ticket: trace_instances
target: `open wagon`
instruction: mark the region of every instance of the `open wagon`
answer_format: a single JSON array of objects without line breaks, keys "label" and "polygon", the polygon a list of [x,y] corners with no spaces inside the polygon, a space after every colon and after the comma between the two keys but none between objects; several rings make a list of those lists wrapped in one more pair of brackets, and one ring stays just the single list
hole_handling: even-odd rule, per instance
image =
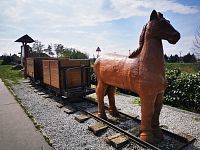
[{"label": "open wagon", "polygon": [[84,96],[88,94],[94,93],[95,90],[91,88],[90,79],[90,60],[88,59],[65,59],[47,60],[43,59],[45,60],[42,60],[43,76],[43,84],[44,84],[55,91],[57,93],[61,95],[63,95],[67,97],[71,97]]},{"label": "open wagon", "polygon": [[55,58],[45,57],[28,57],[30,58],[26,58],[27,67],[26,69],[26,73],[29,78],[33,81],[35,82],[39,82],[42,83],[43,81],[43,71],[42,64],[42,60],[47,59],[53,59]]}]

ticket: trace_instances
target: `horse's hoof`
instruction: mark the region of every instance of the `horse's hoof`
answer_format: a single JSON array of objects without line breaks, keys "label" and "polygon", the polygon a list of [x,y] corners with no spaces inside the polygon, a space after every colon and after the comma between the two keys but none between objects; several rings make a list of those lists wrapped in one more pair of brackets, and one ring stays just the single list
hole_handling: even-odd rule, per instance
[{"label": "horse's hoof", "polygon": [[99,117],[103,119],[107,120],[107,117],[105,113],[98,113],[98,117]]},{"label": "horse's hoof", "polygon": [[117,110],[115,111],[109,111],[110,115],[114,117],[119,117],[120,116],[118,111]]},{"label": "horse's hoof", "polygon": [[153,136],[152,132],[143,132],[141,133],[139,139],[140,137],[140,140],[147,142],[151,144],[157,144],[158,143],[157,139]]},{"label": "horse's hoof", "polygon": [[155,138],[158,139],[158,140],[160,143],[163,139],[164,141],[164,136],[162,130],[159,128],[155,129],[152,130],[152,131]]},{"label": "horse's hoof", "polygon": [[114,117],[119,117],[120,116],[118,110],[116,109],[111,110],[113,109],[111,109],[107,109],[109,110],[109,114]]}]

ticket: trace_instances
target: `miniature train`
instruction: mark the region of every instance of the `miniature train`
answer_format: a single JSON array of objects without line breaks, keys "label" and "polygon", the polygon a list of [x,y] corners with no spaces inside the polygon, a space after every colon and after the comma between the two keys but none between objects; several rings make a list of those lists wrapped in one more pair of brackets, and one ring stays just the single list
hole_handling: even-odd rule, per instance
[{"label": "miniature train", "polygon": [[95,89],[91,88],[90,79],[90,60],[88,59],[70,59],[66,58],[60,59],[53,58],[39,57],[29,57],[31,58],[26,58],[26,75],[34,82],[35,82],[39,83],[52,90],[58,94],[67,97],[67,98],[72,97],[76,97],[80,96],[83,97],[87,95],[95,92]]}]

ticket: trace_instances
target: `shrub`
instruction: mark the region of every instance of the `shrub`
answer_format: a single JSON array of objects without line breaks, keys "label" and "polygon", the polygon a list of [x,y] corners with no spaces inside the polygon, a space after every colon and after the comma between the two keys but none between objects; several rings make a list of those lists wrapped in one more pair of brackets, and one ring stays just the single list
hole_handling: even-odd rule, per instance
[{"label": "shrub", "polygon": [[181,73],[180,70],[176,69],[177,70],[167,70],[166,75],[168,82],[168,86],[165,92],[165,99],[164,103],[168,105],[185,109],[197,112],[200,112],[200,92],[197,91],[200,91],[200,72],[194,74],[186,73]]},{"label": "shrub", "polygon": [[[180,108],[196,112],[200,113],[200,71],[197,73],[190,73],[182,72],[178,69],[167,69],[166,72],[166,77],[168,81],[168,86],[165,92],[165,97],[164,104],[170,105],[171,106]],[[139,96],[133,92],[126,90],[118,88],[117,87],[117,91],[119,91],[120,93],[129,94],[127,95]],[[95,73],[94,72],[91,76],[91,83],[95,85],[97,84],[97,81]]]},{"label": "shrub", "polygon": [[13,60],[11,56],[4,56],[3,59],[2,65],[7,65],[11,64],[11,63]]},{"label": "shrub", "polygon": [[21,64],[17,64],[17,65],[12,66],[12,70],[19,70],[23,69],[23,66]]},{"label": "shrub", "polygon": [[178,69],[182,72],[193,73],[198,73],[196,72],[200,71],[200,63],[166,63],[165,65],[167,69],[167,70],[171,70]]},{"label": "shrub", "polygon": [[96,74],[93,72],[91,75],[91,84],[96,85],[97,85],[97,81]]}]

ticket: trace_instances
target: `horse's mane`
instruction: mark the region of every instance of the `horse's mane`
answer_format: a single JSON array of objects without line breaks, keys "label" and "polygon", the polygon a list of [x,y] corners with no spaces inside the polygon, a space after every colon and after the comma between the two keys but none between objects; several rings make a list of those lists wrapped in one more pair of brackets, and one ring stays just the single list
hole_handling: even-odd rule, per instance
[{"label": "horse's mane", "polygon": [[[132,58],[137,57],[140,53],[143,47],[144,43],[144,41],[146,29],[147,24],[145,25],[144,25],[143,29],[140,35],[139,42],[139,47],[133,52],[129,55],[129,58]],[[163,14],[159,12],[157,12],[157,14],[159,18],[163,18]]]},{"label": "horse's mane", "polygon": [[145,25],[144,25],[143,29],[140,35],[139,42],[139,46],[134,52],[129,55],[129,58],[133,58],[139,55],[142,49],[144,44],[144,40],[146,29],[147,24]]}]

